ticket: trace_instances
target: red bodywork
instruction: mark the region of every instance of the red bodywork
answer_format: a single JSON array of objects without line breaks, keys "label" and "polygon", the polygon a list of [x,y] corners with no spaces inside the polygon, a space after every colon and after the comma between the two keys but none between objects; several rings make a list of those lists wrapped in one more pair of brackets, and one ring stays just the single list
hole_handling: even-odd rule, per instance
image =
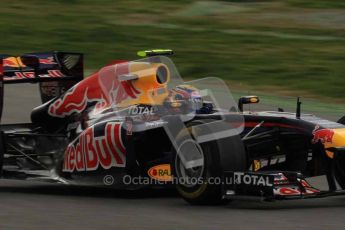
[{"label": "red bodywork", "polygon": [[51,116],[58,117],[64,117],[76,112],[83,112],[89,102],[97,102],[95,108],[96,111],[100,111],[106,108],[113,104],[117,104],[128,99],[135,99],[140,92],[134,87],[130,81],[119,81],[118,77],[123,74],[129,74],[129,66],[128,61],[117,65],[113,65],[105,67],[79,83],[69,90],[64,95],[49,106],[48,112]]},{"label": "red bodywork", "polygon": [[324,144],[325,143],[332,143],[334,135],[334,131],[333,131],[329,129],[321,129],[319,130],[314,130],[313,133],[314,137],[313,138],[312,143],[315,144],[319,141]]}]

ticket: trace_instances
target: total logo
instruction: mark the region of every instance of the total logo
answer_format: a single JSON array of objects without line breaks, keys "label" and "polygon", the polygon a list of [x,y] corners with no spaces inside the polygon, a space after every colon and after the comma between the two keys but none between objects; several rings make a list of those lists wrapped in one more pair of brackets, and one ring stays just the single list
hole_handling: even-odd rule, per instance
[{"label": "total logo", "polygon": [[157,165],[153,167],[151,167],[148,171],[148,175],[153,179],[160,181],[172,181],[171,167],[170,164],[163,164],[161,165]]},{"label": "total logo", "polygon": [[234,175],[233,179],[233,183],[234,185],[238,184],[239,185],[243,184],[245,185],[260,186],[269,187],[273,186],[273,181],[272,183],[269,176],[258,175],[254,174],[247,174],[240,172],[235,172]]},{"label": "total logo", "polygon": [[129,115],[153,115],[154,113],[154,108],[151,106],[131,106],[128,111],[129,113]]}]

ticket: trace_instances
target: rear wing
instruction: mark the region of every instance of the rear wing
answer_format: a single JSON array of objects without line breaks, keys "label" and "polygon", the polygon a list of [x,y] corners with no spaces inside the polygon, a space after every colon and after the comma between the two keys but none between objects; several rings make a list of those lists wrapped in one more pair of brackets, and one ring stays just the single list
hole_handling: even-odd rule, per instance
[{"label": "rear wing", "polygon": [[44,103],[62,94],[71,87],[83,79],[84,75],[83,70],[83,54],[79,53],[63,52],[56,52],[52,52],[30,53],[17,56],[2,54],[0,54],[0,107],[2,108],[3,95],[4,91],[3,86],[5,84],[28,83],[39,83],[40,92],[42,103]]},{"label": "rear wing", "polygon": [[50,82],[75,80],[79,81],[83,79],[83,54],[79,53],[55,52],[45,52],[41,53],[30,53],[19,56],[13,56],[4,54],[0,55],[0,59],[2,59],[3,84],[16,83],[26,83],[28,82],[33,83],[50,81]]}]

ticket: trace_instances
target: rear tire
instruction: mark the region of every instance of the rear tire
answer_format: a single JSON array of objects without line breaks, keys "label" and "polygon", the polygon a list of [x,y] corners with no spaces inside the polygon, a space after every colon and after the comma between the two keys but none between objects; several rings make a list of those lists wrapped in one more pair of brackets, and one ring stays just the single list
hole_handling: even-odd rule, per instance
[{"label": "rear tire", "polygon": [[[245,171],[246,167],[246,158],[244,146],[240,137],[238,135],[199,144],[192,140],[186,139],[186,133],[181,132],[177,137],[181,142],[181,146],[178,148],[183,148],[183,144],[187,142],[194,142],[202,155],[203,159],[203,166],[196,167],[189,169],[184,168],[178,153],[177,155],[174,149],[173,160],[173,170],[172,170],[176,185],[177,190],[183,199],[193,205],[218,205],[228,203],[230,200],[224,200],[222,196],[222,177],[224,169],[222,167],[221,156],[227,154],[231,154],[231,162],[227,162],[227,170],[240,171]],[[189,124],[190,127],[206,122],[204,121],[194,121]],[[197,182],[195,183],[184,183],[186,182]]]}]

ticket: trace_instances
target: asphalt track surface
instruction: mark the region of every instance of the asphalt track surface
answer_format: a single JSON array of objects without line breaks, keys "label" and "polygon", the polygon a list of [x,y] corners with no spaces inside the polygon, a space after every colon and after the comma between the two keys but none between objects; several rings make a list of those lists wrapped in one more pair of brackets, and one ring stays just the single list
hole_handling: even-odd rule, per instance
[{"label": "asphalt track surface", "polygon": [[[155,190],[135,191],[117,191],[106,188],[73,187],[53,184],[24,181],[0,180],[0,230],[15,229],[47,229],[51,230],[58,229],[63,230],[74,229],[165,229],[239,229],[243,230],[264,229],[280,230],[289,229],[318,229],[322,230],[339,229],[344,229],[345,223],[345,197],[337,197],[321,199],[277,202],[268,203],[236,200],[225,206],[215,206],[198,207],[190,206],[176,195],[175,191]],[[19,86],[6,86],[6,108],[3,121],[7,122],[20,121],[29,121],[28,117],[30,109],[39,103],[35,85],[23,85]],[[318,180],[314,182],[324,186],[323,180]]]}]

